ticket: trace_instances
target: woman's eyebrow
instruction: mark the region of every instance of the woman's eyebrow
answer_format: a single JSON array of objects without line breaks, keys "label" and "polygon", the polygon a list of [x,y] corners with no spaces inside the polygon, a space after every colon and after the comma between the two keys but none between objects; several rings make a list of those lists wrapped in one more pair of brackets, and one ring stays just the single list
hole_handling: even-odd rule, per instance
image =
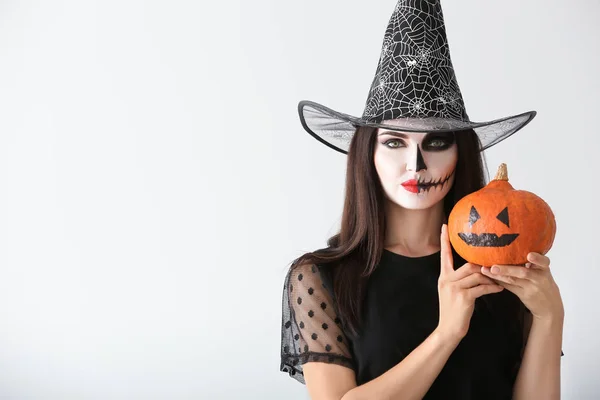
[{"label": "woman's eyebrow", "polygon": [[424,140],[428,139],[432,136],[434,136],[436,138],[441,138],[445,139],[454,137],[452,132],[428,132],[423,139]]},{"label": "woman's eyebrow", "polygon": [[380,133],[379,132],[379,136],[387,134],[387,135],[391,135],[396,136],[402,138],[408,138],[408,135],[406,134],[394,131],[384,131]]}]

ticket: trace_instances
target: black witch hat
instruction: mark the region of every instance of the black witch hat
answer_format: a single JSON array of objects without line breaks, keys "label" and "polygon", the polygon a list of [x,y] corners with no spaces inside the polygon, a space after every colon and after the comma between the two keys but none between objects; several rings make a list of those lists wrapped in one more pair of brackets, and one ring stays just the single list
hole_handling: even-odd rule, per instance
[{"label": "black witch hat", "polygon": [[[535,117],[536,112],[532,111],[487,122],[473,122],[469,120],[451,61],[440,0],[399,0],[390,19],[384,37],[378,65],[361,118],[345,114],[311,101],[302,101],[297,105],[302,126],[318,140],[336,150],[346,154],[353,135],[359,126],[372,126],[394,131],[417,132],[475,130],[481,142],[481,150],[488,148],[518,131]],[[397,120],[392,124],[386,124],[386,120]]]}]

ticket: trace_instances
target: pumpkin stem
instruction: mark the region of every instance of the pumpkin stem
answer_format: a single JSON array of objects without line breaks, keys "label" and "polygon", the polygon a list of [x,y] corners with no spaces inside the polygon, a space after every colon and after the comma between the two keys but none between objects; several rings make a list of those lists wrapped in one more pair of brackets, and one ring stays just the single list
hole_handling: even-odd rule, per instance
[{"label": "pumpkin stem", "polygon": [[495,180],[501,180],[506,181],[510,180],[508,178],[507,166],[505,163],[501,163],[497,171],[497,173],[494,179]]}]

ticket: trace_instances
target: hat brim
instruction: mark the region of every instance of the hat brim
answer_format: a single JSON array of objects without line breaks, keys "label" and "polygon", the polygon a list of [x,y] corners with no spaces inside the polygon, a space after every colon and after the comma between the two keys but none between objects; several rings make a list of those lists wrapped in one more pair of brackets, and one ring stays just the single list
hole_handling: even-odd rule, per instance
[{"label": "hat brim", "polygon": [[359,118],[336,111],[312,101],[304,100],[298,103],[298,111],[302,125],[306,131],[318,140],[329,147],[342,153],[347,154],[352,137],[359,126],[367,126],[389,130],[411,133],[462,131],[470,129],[474,130],[480,139],[482,151],[496,144],[512,135],[529,123],[537,115],[536,110],[487,122],[458,121],[453,119],[424,117],[420,118],[401,118],[396,120],[394,125],[382,123],[372,123]]}]

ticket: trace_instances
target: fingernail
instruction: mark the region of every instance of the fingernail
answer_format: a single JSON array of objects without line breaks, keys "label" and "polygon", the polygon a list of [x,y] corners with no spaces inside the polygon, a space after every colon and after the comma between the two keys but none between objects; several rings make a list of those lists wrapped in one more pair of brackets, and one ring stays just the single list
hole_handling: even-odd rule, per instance
[{"label": "fingernail", "polygon": [[529,262],[524,265],[528,268],[532,267],[531,266],[531,262],[530,264]]},{"label": "fingernail", "polygon": [[492,266],[491,271],[494,274],[496,274],[500,272],[500,269],[496,266]]}]

